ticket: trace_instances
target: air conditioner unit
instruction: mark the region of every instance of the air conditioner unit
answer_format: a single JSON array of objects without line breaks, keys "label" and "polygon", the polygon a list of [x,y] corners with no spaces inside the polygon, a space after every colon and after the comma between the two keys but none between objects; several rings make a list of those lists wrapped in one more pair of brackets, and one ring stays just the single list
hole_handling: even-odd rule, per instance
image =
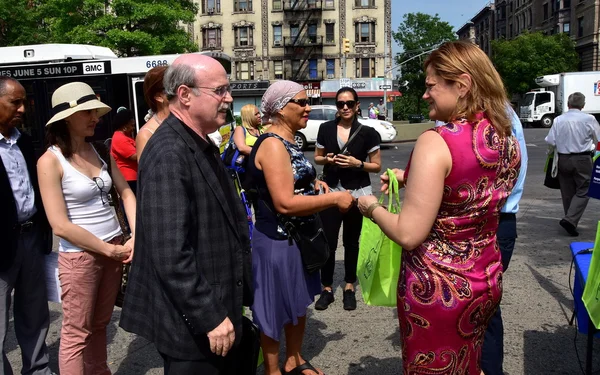
[{"label": "air conditioner unit", "polygon": [[334,78],[334,74],[327,74],[327,79],[333,79]]},{"label": "air conditioner unit", "polygon": [[274,42],[274,46],[280,46],[282,45],[282,41],[280,40],[275,40]]},{"label": "air conditioner unit", "polygon": [[207,13],[210,14],[214,14],[214,8],[208,8]]},{"label": "air conditioner unit", "polygon": [[208,49],[209,48],[213,49],[216,48],[216,44],[214,43],[209,43],[208,45]]}]

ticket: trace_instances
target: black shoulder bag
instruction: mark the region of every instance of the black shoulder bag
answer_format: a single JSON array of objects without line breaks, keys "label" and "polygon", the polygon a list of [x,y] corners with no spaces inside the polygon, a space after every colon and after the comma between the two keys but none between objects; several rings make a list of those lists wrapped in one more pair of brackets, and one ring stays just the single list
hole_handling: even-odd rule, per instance
[{"label": "black shoulder bag", "polygon": [[[344,145],[338,154],[343,154],[341,155],[347,154],[347,150],[352,141],[360,131],[364,124],[360,123],[356,130],[350,137],[346,143]],[[336,166],[330,164],[326,164],[323,168],[323,170],[321,174],[318,178],[320,180],[325,181],[326,175],[327,177],[327,172],[333,168],[336,168]],[[338,181],[330,181],[331,185],[335,185],[339,182],[339,178]]]}]

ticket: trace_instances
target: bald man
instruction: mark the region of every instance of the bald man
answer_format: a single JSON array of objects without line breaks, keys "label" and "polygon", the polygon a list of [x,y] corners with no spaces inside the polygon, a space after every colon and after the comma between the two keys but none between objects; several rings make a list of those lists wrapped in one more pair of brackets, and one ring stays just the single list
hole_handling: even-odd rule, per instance
[{"label": "bald man", "polygon": [[227,112],[232,102],[231,91],[226,72],[217,60],[197,54],[189,54],[178,57],[165,73],[164,86],[169,102],[170,114],[146,145],[139,167],[138,210],[134,256],[120,323],[121,327],[152,341],[163,358],[165,374],[240,374],[237,345],[240,341],[243,305],[248,307],[252,301],[250,244],[245,212],[219,156],[219,150],[207,136],[225,124]]}]

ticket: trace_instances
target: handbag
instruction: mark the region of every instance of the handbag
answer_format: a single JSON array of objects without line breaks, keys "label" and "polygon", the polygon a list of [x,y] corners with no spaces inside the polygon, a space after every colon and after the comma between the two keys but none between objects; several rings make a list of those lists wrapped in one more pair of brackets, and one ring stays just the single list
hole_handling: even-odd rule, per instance
[{"label": "handbag", "polygon": [[[123,233],[123,244],[131,238],[131,231],[125,219],[125,215],[122,208],[120,198],[114,184],[112,184],[110,191],[108,192],[109,198],[109,204],[114,208],[116,217]],[[109,175],[112,180],[112,167],[109,148],[102,142],[96,140],[92,145],[96,150],[101,159],[106,163]],[[115,302],[115,306],[122,307],[126,290],[129,271],[130,271],[130,263],[122,265],[122,277],[117,298]]]},{"label": "handbag", "polygon": [[[221,154],[221,158],[226,168],[233,169],[242,174],[245,170],[246,158],[244,154],[240,153],[239,149],[235,145],[233,134],[234,130],[232,127],[231,134],[229,140],[225,146],[223,153]],[[244,133],[244,138],[246,135],[246,127],[242,126]]]},{"label": "handbag", "polygon": [[[364,302],[369,305],[396,307],[397,299],[396,295],[401,263],[402,247],[388,238],[379,227],[371,219],[364,217],[362,225],[357,266],[357,276],[360,284]],[[392,170],[386,169],[389,177],[388,211],[394,213],[400,213],[400,205],[398,181]],[[383,204],[384,195],[381,195],[379,202]]]},{"label": "handbag", "polygon": [[545,173],[544,186],[553,189],[560,189],[560,185],[559,181],[557,177],[558,171],[558,155],[556,149],[549,151],[547,157],[546,164],[544,169]]},{"label": "handbag", "polygon": [[288,234],[288,242],[290,247],[294,241],[300,252],[304,268],[308,274],[318,271],[324,266],[328,259],[330,254],[329,246],[319,214],[314,214],[310,219],[301,221],[295,220],[281,214],[277,214],[278,219]]},{"label": "handbag", "polygon": [[242,336],[240,346],[241,359],[240,375],[254,375],[256,374],[259,361],[259,356],[261,347],[260,344],[260,332],[258,326],[246,316],[242,316]]},{"label": "handbag", "polygon": [[[360,123],[356,130],[349,138],[342,148],[339,153],[339,154],[345,155],[349,146],[356,136],[360,131],[364,124]],[[327,175],[327,172],[336,167],[335,165],[327,164],[323,167],[323,170],[318,179],[324,181]],[[330,181],[333,188],[334,186],[338,184],[339,180],[338,178],[338,181]]]},{"label": "handbag", "polygon": [[598,224],[596,236],[590,264],[588,272],[588,278],[585,284],[582,296],[582,299],[588,313],[589,317],[596,328],[600,330],[600,248],[600,221]]}]

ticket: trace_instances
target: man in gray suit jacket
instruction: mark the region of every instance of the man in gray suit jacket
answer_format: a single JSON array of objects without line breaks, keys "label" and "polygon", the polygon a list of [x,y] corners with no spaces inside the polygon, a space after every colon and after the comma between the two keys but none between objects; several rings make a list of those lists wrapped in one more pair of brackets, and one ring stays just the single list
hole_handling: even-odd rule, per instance
[{"label": "man in gray suit jacket", "polygon": [[207,136],[226,123],[226,115],[233,100],[226,72],[219,62],[207,56],[188,54],[176,59],[165,74],[164,83],[171,113],[150,139],[140,161],[138,179],[138,211],[134,255],[120,323],[121,327],[146,338],[154,343],[164,360],[165,374],[238,374],[239,360],[237,346],[240,342],[243,305],[251,305],[251,254],[246,215],[232,182],[219,158],[218,149]]}]

